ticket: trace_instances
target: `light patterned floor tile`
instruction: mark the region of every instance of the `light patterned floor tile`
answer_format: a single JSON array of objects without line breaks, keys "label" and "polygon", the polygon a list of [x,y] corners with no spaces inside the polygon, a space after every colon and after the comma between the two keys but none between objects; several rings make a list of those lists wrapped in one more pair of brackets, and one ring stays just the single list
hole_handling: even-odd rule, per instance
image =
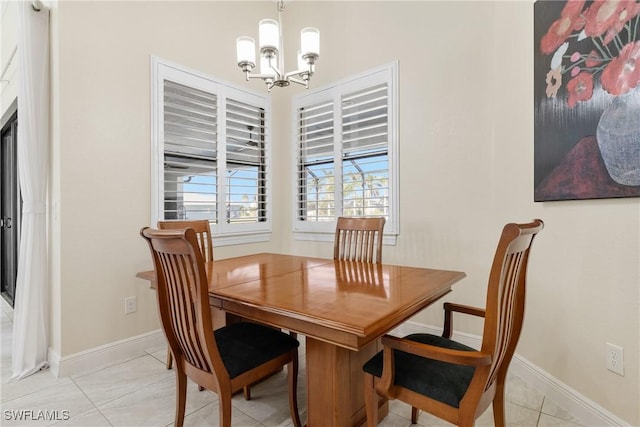
[{"label": "light patterned floor tile", "polygon": [[74,415],[67,420],[62,420],[54,423],[49,426],[53,427],[85,427],[89,426],[94,427],[111,427],[111,425],[98,409],[91,409],[93,410],[76,415]]},{"label": "light patterned floor tile", "polygon": [[[175,377],[172,377],[153,384],[121,397],[98,407],[102,413],[113,426],[162,426],[173,422],[175,415]],[[187,389],[186,415],[196,411],[213,402],[217,402],[217,395],[208,391],[199,391],[196,384],[189,381]]]},{"label": "light patterned floor tile", "polygon": [[89,411],[95,408],[93,404],[77,386],[71,381],[42,389],[16,399],[2,402],[3,426],[46,426],[58,420],[63,420]]},{"label": "light patterned floor tile", "polygon": [[[505,417],[507,426],[532,427],[536,427],[539,415],[539,411],[536,411],[529,408],[513,404],[509,402],[505,402]],[[494,426],[493,410],[491,406],[476,420],[476,427],[490,427]]]},{"label": "light patterned floor tile", "polygon": [[12,319],[11,315],[3,310],[4,311],[0,311],[0,324],[11,323],[12,323]]},{"label": "light patterned floor tile", "polygon": [[148,349],[146,352],[166,366],[167,352],[167,347],[165,346],[150,353]]},{"label": "light patterned floor tile", "polygon": [[[287,374],[286,369],[269,378],[263,382],[251,387],[252,400],[246,401],[241,393],[237,394],[232,401],[233,406],[245,413],[262,424],[270,427],[287,425],[291,421],[288,400],[288,391]],[[306,410],[306,384],[304,376],[299,375],[298,382],[298,398],[299,412]]]},{"label": "light patterned floor tile", "polygon": [[[219,427],[219,406],[217,402],[215,402],[204,407],[185,417],[184,427]],[[236,408],[232,408],[232,427],[263,427],[263,424],[262,424]],[[165,427],[173,427],[172,423]]]},{"label": "light patterned floor tile", "polygon": [[13,318],[13,309],[7,302],[3,297],[0,297],[0,312],[7,315],[12,321]]},{"label": "light patterned floor tile", "polygon": [[53,386],[71,382],[70,378],[56,378],[49,369],[45,369],[22,379],[18,380],[11,379],[12,373],[10,366],[6,367],[3,366],[1,370],[1,384],[2,392],[0,401],[4,402],[26,396],[47,388]]},{"label": "light patterned floor tile", "polygon": [[582,423],[578,420],[569,413],[560,407],[554,402],[545,396],[544,402],[542,408],[542,413],[547,415],[564,420],[576,425],[580,425]]},{"label": "light patterned floor tile", "polygon": [[576,427],[581,424],[576,424],[547,414],[541,413],[537,427]]},{"label": "light patterned floor tile", "polygon": [[519,377],[512,375],[508,375],[505,387],[505,400],[516,405],[539,411],[541,410],[544,399],[544,395],[531,387],[523,380]]},{"label": "light patterned floor tile", "polygon": [[9,321],[5,322],[3,321],[0,325],[0,367],[11,367],[12,359],[12,334],[13,323]]},{"label": "light patterned floor tile", "polygon": [[[538,416],[539,412],[507,402],[505,404],[505,417],[509,426],[519,426],[523,427],[530,426],[536,426]],[[411,406],[398,400],[394,400],[390,402],[389,410],[392,414],[406,419],[410,421],[411,413]],[[421,411],[418,420],[418,424],[422,426],[453,426],[448,422]],[[494,426],[492,407],[489,407],[476,421],[476,426],[480,427],[489,426]]]},{"label": "light patterned floor tile", "polygon": [[93,373],[74,378],[74,380],[94,403],[99,406],[109,401],[130,393],[162,380],[166,380],[174,375],[173,371],[167,371],[164,365],[152,356],[146,355],[101,370]]},{"label": "light patterned floor tile", "polygon": [[[412,426],[410,419],[401,416],[391,412],[377,425],[380,427],[408,427]],[[408,416],[410,417],[410,411]]]}]

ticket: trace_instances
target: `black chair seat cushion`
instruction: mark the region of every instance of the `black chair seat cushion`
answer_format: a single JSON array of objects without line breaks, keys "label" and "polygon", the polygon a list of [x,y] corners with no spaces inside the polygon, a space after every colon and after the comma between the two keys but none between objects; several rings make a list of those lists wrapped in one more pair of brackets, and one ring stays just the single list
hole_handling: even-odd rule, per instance
[{"label": "black chair seat cushion", "polygon": [[234,378],[299,346],[298,340],[276,329],[250,322],[239,322],[220,328],[214,332],[216,341],[222,361],[229,374],[230,378]]},{"label": "black chair seat cushion", "polygon": [[[413,391],[457,408],[469,385],[475,371],[475,367],[452,364],[418,356],[394,349],[395,371],[394,384]],[[428,334],[413,334],[405,337],[405,339],[444,348],[467,351],[475,351],[475,349],[445,338]],[[383,368],[383,352],[379,352],[362,367],[364,371],[377,377],[381,377]]]}]

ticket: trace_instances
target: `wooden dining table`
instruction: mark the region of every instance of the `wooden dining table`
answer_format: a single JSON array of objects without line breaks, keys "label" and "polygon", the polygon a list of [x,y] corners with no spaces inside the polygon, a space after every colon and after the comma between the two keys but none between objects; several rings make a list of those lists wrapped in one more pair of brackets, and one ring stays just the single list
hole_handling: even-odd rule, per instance
[{"label": "wooden dining table", "polygon": [[[380,337],[449,292],[453,284],[465,277],[464,272],[383,264],[368,263],[269,253],[251,255],[213,261],[205,264],[209,285],[209,297],[212,308],[303,335],[306,340],[307,406],[307,427],[348,426],[361,426],[365,419],[362,365],[380,350]],[[137,277],[150,281],[153,287],[156,278],[153,270],[137,273]],[[380,419],[388,413],[388,403],[381,398],[379,404]],[[215,328],[221,326],[224,320],[216,320]]]}]

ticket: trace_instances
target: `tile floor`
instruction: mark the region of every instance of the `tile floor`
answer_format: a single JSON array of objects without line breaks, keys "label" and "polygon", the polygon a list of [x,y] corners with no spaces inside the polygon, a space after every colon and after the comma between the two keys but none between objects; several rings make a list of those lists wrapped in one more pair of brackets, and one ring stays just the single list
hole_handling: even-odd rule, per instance
[{"label": "tile floor", "polygon": [[[11,370],[12,310],[0,296],[1,318],[1,375],[0,426],[129,426],[149,426],[160,427],[173,425],[174,407],[174,373],[166,370],[164,364],[166,348],[153,348],[127,361],[66,378],[55,378],[48,369],[18,381],[10,381]],[[252,388],[252,401],[245,401],[240,394],[233,398],[232,424],[239,427],[290,426],[287,398],[286,372],[282,372]],[[508,379],[506,417],[508,426],[550,427],[555,426],[576,427],[580,422],[544,396],[529,387],[518,377],[512,376]],[[200,392],[192,382],[188,390],[185,426],[218,426],[217,396],[209,391]],[[393,427],[410,426],[410,407],[398,401],[391,401],[389,414],[379,426]],[[299,398],[301,418],[306,419],[306,378],[304,372],[304,346],[300,348],[301,370],[299,380]],[[422,413],[419,419],[419,426],[445,426],[449,424]],[[39,412],[57,417],[58,421],[34,420],[14,420],[16,414],[38,418]],[[490,408],[477,421],[477,426],[493,426],[493,419]]]}]

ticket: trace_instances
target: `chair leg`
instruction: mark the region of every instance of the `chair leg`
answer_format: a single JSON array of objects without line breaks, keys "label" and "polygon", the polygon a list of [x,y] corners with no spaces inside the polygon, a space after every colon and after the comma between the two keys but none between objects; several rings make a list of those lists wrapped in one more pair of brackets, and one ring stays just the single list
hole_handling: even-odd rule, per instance
[{"label": "chair leg", "polygon": [[244,385],[243,390],[244,399],[247,401],[251,400],[251,395],[250,386],[245,386]]},{"label": "chair leg", "polygon": [[367,420],[366,425],[368,427],[374,427],[378,425],[378,396],[375,387],[374,380],[374,376],[368,373],[364,373],[364,394],[366,413]]},{"label": "chair leg", "polygon": [[505,422],[504,392],[504,383],[497,383],[496,393],[493,400],[493,409],[494,423],[495,427],[505,427],[506,423]]},{"label": "chair leg", "polygon": [[170,348],[167,348],[166,367],[167,370],[171,370],[172,368],[173,357]]},{"label": "chair leg", "polygon": [[412,424],[417,424],[418,422],[419,413],[419,409],[415,407],[412,406],[411,419]]},{"label": "chair leg", "polygon": [[224,392],[220,391],[218,394],[219,402],[219,413],[220,427],[231,427],[231,416],[232,412],[231,397],[231,393],[229,389],[229,392]]},{"label": "chair leg", "polygon": [[293,423],[294,427],[301,427],[301,423],[299,415],[298,405],[297,400],[297,390],[298,368],[298,355],[297,350],[293,351],[292,360],[287,367],[288,380],[289,396],[289,403],[291,416]]},{"label": "chair leg", "polygon": [[178,369],[176,369],[176,402],[175,423],[175,427],[182,427],[184,422],[185,412],[186,399],[187,383],[187,378],[186,374]]}]

